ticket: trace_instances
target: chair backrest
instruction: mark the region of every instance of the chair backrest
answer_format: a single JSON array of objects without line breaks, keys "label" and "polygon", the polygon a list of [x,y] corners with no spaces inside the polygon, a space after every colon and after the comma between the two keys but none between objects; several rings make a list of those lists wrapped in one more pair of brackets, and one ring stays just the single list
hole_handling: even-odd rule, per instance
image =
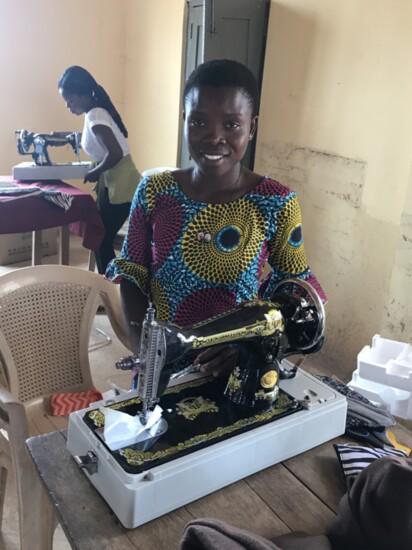
[{"label": "chair backrest", "polygon": [[56,265],[44,265],[19,269],[0,276],[0,362],[6,370],[5,374],[8,388],[13,396],[25,403],[58,391],[82,391],[90,388],[92,384],[88,353],[88,346],[93,320],[99,303],[103,303],[114,331],[124,345],[130,348],[126,331],[122,321],[119,288],[99,275],[79,268]]},{"label": "chair backrest", "polygon": [[156,167],[154,168],[148,169],[143,172],[142,173],[142,179],[148,176],[156,175],[157,174],[166,171],[174,171],[179,169],[176,167]]}]

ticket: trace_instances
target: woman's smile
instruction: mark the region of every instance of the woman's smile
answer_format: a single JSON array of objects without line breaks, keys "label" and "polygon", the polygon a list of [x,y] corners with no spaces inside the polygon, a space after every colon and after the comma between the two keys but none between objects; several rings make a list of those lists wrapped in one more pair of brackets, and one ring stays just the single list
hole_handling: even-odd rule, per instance
[{"label": "woman's smile", "polygon": [[201,154],[205,160],[206,159],[208,161],[215,162],[219,161],[229,156],[229,154],[227,153],[208,153],[202,152]]}]

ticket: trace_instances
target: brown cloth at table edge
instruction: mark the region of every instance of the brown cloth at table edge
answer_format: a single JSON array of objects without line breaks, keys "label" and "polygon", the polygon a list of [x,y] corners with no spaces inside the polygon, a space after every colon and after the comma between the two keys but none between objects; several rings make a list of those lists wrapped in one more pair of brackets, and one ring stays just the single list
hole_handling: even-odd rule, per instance
[{"label": "brown cloth at table edge", "polygon": [[374,461],[357,476],[340,502],[337,515],[328,526],[326,533],[332,544],[333,550],[345,550],[349,548],[353,550],[411,550],[412,543],[412,459],[397,457],[384,457]]},{"label": "brown cloth at table edge", "polygon": [[271,541],[247,531],[229,525],[219,520],[205,518],[191,521],[185,528],[181,542],[180,550],[348,550],[410,550],[412,546],[412,484],[412,459],[404,459],[397,457],[385,457],[376,460],[355,478],[339,504],[337,517],[332,520],[326,531],[326,535],[312,536],[301,533],[292,533],[278,537]]}]

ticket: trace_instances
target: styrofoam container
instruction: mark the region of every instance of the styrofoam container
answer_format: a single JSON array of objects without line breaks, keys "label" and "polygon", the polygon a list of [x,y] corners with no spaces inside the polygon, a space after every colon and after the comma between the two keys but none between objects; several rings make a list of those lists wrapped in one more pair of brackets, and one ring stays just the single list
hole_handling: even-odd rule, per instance
[{"label": "styrofoam container", "polygon": [[408,344],[383,338],[376,334],[372,340],[372,346],[365,346],[358,355],[358,362],[357,367],[360,377],[389,386],[404,390],[412,391],[412,346]]},{"label": "styrofoam container", "polygon": [[390,413],[396,416],[407,419],[412,419],[412,392],[401,390],[361,378],[357,369],[353,374],[352,381],[347,385],[352,389],[360,393],[371,401],[386,408]]},{"label": "styrofoam container", "polygon": [[372,346],[365,346],[358,355],[357,362],[357,367],[348,386],[357,391],[369,399],[385,406],[393,414],[405,418],[412,418],[412,346],[409,344],[383,338],[376,334],[372,339]]}]

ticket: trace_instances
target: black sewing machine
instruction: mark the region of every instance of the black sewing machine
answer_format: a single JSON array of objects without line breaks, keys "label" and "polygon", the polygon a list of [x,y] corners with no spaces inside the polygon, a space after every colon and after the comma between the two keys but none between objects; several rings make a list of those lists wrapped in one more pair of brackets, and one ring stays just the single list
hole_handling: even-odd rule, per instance
[{"label": "black sewing machine", "polygon": [[136,389],[143,402],[141,414],[144,422],[147,410],[153,409],[168,385],[171,379],[196,372],[200,365],[188,363],[185,357],[192,358],[199,350],[216,345],[229,344],[236,347],[238,352],[236,366],[232,372],[224,392],[227,398],[234,404],[255,409],[267,408],[276,401],[279,390],[279,378],[291,378],[296,371],[285,371],[280,362],[289,355],[315,353],[323,345],[325,316],[323,305],[315,290],[306,282],[295,279],[285,281],[278,286],[271,301],[256,301],[245,303],[223,314],[185,329],[155,320],[155,310],[149,308],[143,323],[139,358],[131,357],[116,363],[116,367],[124,370],[133,369],[138,371]]},{"label": "black sewing machine", "polygon": [[[22,162],[12,167],[13,179],[23,181],[61,180],[74,179],[83,179],[85,175],[91,167],[90,161],[80,161],[80,146],[81,133],[77,132],[34,133],[23,129],[15,131],[18,153],[21,155],[30,155],[34,162]],[[69,144],[78,159],[74,162],[54,163],[51,160],[48,149],[50,147],[61,147]]]},{"label": "black sewing machine", "polygon": [[[346,416],[346,399],[284,358],[295,354],[304,355],[319,350],[323,342],[325,317],[323,305],[315,290],[306,282],[294,279],[283,282],[276,288],[271,301],[255,301],[243,304],[226,313],[184,329],[155,319],[155,311],[149,308],[143,324],[139,357],[130,357],[117,363],[117,368],[138,370],[136,389],[70,415],[68,450],[126,527],[135,527],[219,488],[344,433]],[[157,403],[163,411],[161,421],[142,439],[129,439],[112,451],[105,439],[105,416],[102,406],[141,420],[144,427]],[[200,368],[193,360],[200,349],[222,344],[234,345],[238,352],[236,364],[228,380],[200,376],[195,372]]]},{"label": "black sewing machine", "polygon": [[77,158],[80,163],[80,132],[71,132],[34,133],[24,129],[15,131],[17,143],[17,149],[20,155],[31,155],[34,161],[37,166],[51,166],[52,164],[48,151],[48,147],[60,147],[68,144],[71,146]]}]

